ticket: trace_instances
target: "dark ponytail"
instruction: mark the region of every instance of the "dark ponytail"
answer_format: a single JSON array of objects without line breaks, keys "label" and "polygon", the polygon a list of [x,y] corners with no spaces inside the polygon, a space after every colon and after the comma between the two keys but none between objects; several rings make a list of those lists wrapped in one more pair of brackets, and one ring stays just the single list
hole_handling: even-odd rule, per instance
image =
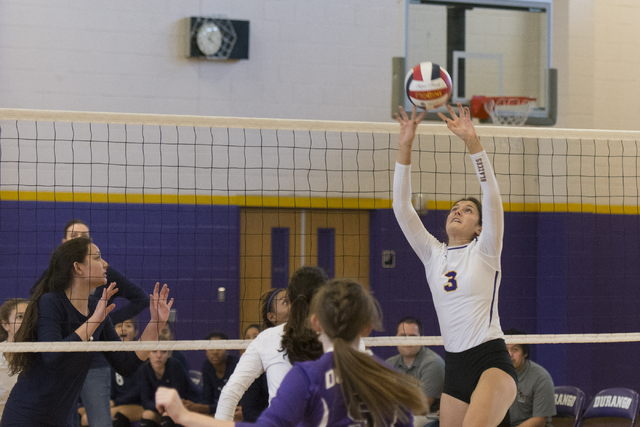
[{"label": "dark ponytail", "polygon": [[281,342],[283,350],[288,357],[291,364],[298,362],[319,359],[323,353],[323,348],[318,338],[318,334],[309,327],[308,320],[309,309],[312,298],[319,288],[325,284],[328,278],[324,270],[319,267],[306,266],[297,270],[292,277],[287,290],[287,296],[290,306],[289,317],[284,329],[284,334]]},{"label": "dark ponytail", "polygon": [[[83,263],[89,251],[91,239],[87,237],[80,237],[66,241],[58,246],[52,255],[46,276],[35,286],[25,313],[22,323],[15,336],[15,342],[38,342],[37,325],[39,314],[38,306],[40,298],[46,293],[66,290],[69,286],[73,277],[74,262]],[[10,362],[10,373],[14,374],[28,371],[32,362],[34,352],[13,353]]]},{"label": "dark ponytail", "polygon": [[386,367],[367,354],[352,348],[353,341],[357,339],[363,330],[370,328],[380,329],[381,323],[381,310],[376,300],[356,282],[346,279],[339,279],[331,281],[321,289],[313,299],[310,312],[317,317],[324,332],[334,345],[333,354],[334,368],[337,380],[340,384],[345,404],[349,414],[354,420],[363,420],[362,407],[363,403],[373,419],[373,425],[389,425],[396,417],[403,422],[408,421],[407,413],[412,410],[422,413],[427,407],[427,402],[418,382],[415,378],[398,373]]}]

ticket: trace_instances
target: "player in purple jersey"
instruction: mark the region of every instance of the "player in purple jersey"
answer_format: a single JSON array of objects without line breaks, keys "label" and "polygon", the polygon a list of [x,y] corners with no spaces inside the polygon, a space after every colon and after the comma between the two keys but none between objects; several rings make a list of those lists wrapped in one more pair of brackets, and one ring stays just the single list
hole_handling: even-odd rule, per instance
[{"label": "player in purple jersey", "polygon": [[395,116],[400,125],[398,157],[394,174],[394,213],[406,238],[423,263],[437,314],[445,348],[445,378],[440,410],[440,422],[443,427],[497,426],[504,417],[515,398],[517,375],[506,349],[498,316],[498,292],[500,287],[502,242],[504,229],[503,209],[498,184],[491,165],[472,124],[469,109],[458,103],[459,117],[449,105],[450,119],[439,113],[450,131],[464,141],[471,157],[482,191],[482,204],[474,198],[465,198],[456,202],[450,210],[446,223],[447,243],[440,242],[427,231],[411,203],[411,149],[417,126],[425,116],[426,111],[418,115],[415,106],[410,119],[402,108]]},{"label": "player in purple jersey", "polygon": [[[319,333],[325,354],[316,361],[296,363],[287,375],[271,405],[255,423],[261,426],[413,426],[411,411],[422,412],[426,406],[426,398],[414,378],[400,374],[385,366],[366,353],[359,351],[360,336],[380,327],[380,307],[370,293],[355,282],[347,279],[338,279],[330,282],[319,290],[312,300],[309,319],[312,328]],[[156,401],[159,411],[164,411],[180,424],[188,427],[207,426],[234,426],[232,422],[213,419],[187,411],[183,406],[175,390],[164,388],[158,390]],[[235,426],[250,425],[236,422]]]}]

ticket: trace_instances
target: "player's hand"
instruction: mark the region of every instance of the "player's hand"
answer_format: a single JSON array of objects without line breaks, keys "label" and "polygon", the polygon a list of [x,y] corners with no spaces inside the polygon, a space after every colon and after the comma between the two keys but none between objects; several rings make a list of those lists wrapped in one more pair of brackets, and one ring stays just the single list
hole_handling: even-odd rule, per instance
[{"label": "player's hand", "polygon": [[242,422],[243,420],[242,406],[237,406],[235,410],[233,422]]},{"label": "player's hand", "polygon": [[471,115],[468,107],[463,107],[460,102],[457,104],[460,116],[458,116],[450,105],[446,105],[451,117],[451,118],[446,117],[445,115],[439,112],[438,115],[442,120],[446,122],[448,129],[452,131],[456,135],[466,142],[474,138],[477,139],[475,128],[471,120]]},{"label": "player's hand", "polygon": [[399,106],[399,113],[395,113],[394,116],[400,125],[399,141],[399,145],[401,148],[406,147],[411,148],[417,127],[426,116],[427,112],[426,110],[422,111],[418,116],[417,112],[417,108],[414,104],[410,119],[402,106]]},{"label": "player's hand", "polygon": [[155,401],[157,410],[160,414],[168,416],[172,418],[176,424],[180,424],[181,417],[187,413],[187,409],[183,405],[179,396],[176,390],[170,388],[160,387],[157,389]]},{"label": "player's hand", "polygon": [[170,309],[174,301],[172,297],[171,301],[167,301],[169,294],[169,288],[165,283],[160,291],[159,289],[160,283],[158,281],[155,285],[153,293],[150,296],[150,312],[151,318],[150,322],[154,322],[159,324],[159,329],[163,328],[169,317]]},{"label": "player's hand", "polygon": [[101,297],[92,315],[89,320],[90,322],[101,323],[103,322],[108,314],[115,309],[115,304],[108,304],[109,299],[115,295],[119,291],[116,287],[116,283],[112,282],[108,287],[103,289]]}]

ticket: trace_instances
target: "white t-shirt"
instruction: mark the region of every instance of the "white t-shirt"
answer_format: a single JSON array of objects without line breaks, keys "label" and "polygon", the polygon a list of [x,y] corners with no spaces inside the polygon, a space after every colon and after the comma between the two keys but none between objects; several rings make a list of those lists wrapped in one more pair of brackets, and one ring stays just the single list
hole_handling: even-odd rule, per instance
[{"label": "white t-shirt", "polygon": [[482,190],[482,212],[483,224],[480,236],[467,245],[452,247],[440,242],[427,231],[411,203],[411,175],[410,166],[396,163],[394,178],[394,195],[393,206],[395,215],[406,238],[423,263],[436,310],[446,351],[455,353],[464,351],[491,340],[503,337],[498,314],[498,297],[501,275],[500,259],[504,226],[503,221],[503,210],[498,185],[486,152],[471,155]]},{"label": "white t-shirt", "polygon": [[284,324],[263,331],[254,339],[240,359],[233,373],[223,389],[217,405],[215,419],[233,421],[235,409],[247,389],[263,372],[267,372],[267,380],[269,392],[269,403],[274,398],[283,379],[292,367],[286,354],[281,349],[281,341],[284,334]]},{"label": "white t-shirt", "polygon": [[[3,411],[4,406],[11,391],[13,387],[17,381],[18,375],[9,376],[9,364],[5,358],[4,353],[0,352],[0,417]],[[8,341],[4,341],[1,343],[5,343]]]},{"label": "white t-shirt", "polygon": [[[250,386],[263,372],[267,372],[267,379],[269,394],[269,404],[276,395],[282,381],[292,366],[286,354],[280,350],[285,324],[264,330],[254,339],[240,359],[233,373],[223,389],[218,401],[215,418],[220,420],[233,421],[235,409],[245,392]],[[360,351],[365,351],[364,340],[358,339],[357,345]],[[322,341],[323,335],[318,338]]]}]

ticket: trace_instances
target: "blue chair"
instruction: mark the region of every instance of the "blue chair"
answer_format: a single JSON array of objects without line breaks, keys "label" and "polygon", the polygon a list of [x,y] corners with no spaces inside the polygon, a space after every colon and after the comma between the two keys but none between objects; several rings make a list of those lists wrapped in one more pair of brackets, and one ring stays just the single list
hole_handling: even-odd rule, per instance
[{"label": "blue chair", "polygon": [[576,387],[568,386],[559,386],[555,388],[555,401],[557,414],[552,419],[552,425],[555,427],[578,427],[580,422],[586,399],[583,391]]},{"label": "blue chair", "polygon": [[596,395],[589,405],[582,417],[581,426],[625,426],[634,427],[637,419],[640,398],[636,391],[624,388],[613,388],[601,391]]}]

